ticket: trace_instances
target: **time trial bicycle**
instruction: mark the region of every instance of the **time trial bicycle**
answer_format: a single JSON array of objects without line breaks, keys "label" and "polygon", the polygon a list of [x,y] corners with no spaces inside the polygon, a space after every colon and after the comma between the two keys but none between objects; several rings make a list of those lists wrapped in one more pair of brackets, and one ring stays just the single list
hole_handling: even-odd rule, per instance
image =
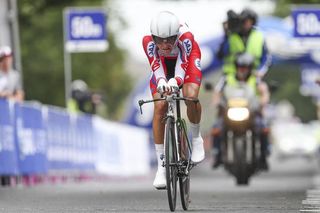
[{"label": "time trial bicycle", "polygon": [[180,101],[191,101],[197,104],[200,100],[186,97],[180,97],[180,89],[172,93],[153,100],[139,100],[140,113],[142,114],[142,105],[146,103],[161,101],[166,101],[168,105],[167,111],[164,119],[165,123],[164,144],[165,145],[164,166],[166,169],[166,186],[169,205],[171,211],[175,211],[176,206],[177,188],[177,183],[179,179],[180,194],[182,206],[184,210],[188,209],[190,201],[190,170],[196,165],[191,160],[192,150],[191,143],[189,139],[185,120],[181,116],[180,105]]}]

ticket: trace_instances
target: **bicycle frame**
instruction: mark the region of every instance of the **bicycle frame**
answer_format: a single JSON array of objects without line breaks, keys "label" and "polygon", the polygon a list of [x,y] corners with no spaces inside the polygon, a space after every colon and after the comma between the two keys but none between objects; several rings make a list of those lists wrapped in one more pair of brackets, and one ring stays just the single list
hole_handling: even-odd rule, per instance
[{"label": "bicycle frame", "polygon": [[[181,161],[179,142],[178,138],[177,129],[177,125],[181,125],[183,132],[184,135],[186,135],[187,144],[190,151],[191,153],[191,144],[187,133],[185,121],[181,116],[180,103],[180,101],[191,101],[195,103],[195,104],[199,102],[199,100],[197,99],[182,97],[179,96],[180,92],[178,91],[171,94],[164,96],[163,97],[151,100],[139,100],[139,104],[141,115],[142,113],[142,105],[146,103],[161,101],[166,101],[168,104],[168,108],[166,113],[165,120],[169,117],[172,117],[174,121],[175,133],[176,144],[175,145],[177,149],[178,157],[178,162],[174,165],[169,165],[172,166],[177,166],[179,171],[178,172],[179,175],[188,175],[189,171],[194,167],[194,165],[189,158],[188,160],[188,164],[187,165],[183,165]],[[185,169],[182,173],[181,168],[185,167]]]}]

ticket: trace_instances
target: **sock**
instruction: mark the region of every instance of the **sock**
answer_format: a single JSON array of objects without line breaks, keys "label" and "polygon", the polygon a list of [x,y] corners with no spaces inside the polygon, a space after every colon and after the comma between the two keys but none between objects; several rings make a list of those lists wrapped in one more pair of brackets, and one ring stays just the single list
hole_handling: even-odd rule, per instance
[{"label": "sock", "polygon": [[162,166],[163,162],[163,160],[161,160],[161,156],[165,155],[164,154],[164,144],[155,144],[155,148],[156,152],[158,165],[158,169],[163,169],[164,167]]},{"label": "sock", "polygon": [[190,129],[192,134],[192,138],[197,138],[201,136],[200,133],[200,126],[199,122],[198,124],[191,123],[190,121]]}]

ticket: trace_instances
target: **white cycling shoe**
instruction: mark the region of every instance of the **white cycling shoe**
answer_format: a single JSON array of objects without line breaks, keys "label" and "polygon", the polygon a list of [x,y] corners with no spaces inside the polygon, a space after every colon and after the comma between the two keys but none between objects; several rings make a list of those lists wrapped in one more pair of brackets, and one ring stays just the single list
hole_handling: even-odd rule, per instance
[{"label": "white cycling shoe", "polygon": [[203,140],[201,136],[200,137],[194,138],[192,140],[192,153],[191,160],[195,163],[199,163],[204,160],[205,156],[205,153],[203,144]]},{"label": "white cycling shoe", "polygon": [[159,190],[164,189],[166,189],[166,172],[165,168],[158,168],[158,170],[155,177],[153,184],[154,187]]}]

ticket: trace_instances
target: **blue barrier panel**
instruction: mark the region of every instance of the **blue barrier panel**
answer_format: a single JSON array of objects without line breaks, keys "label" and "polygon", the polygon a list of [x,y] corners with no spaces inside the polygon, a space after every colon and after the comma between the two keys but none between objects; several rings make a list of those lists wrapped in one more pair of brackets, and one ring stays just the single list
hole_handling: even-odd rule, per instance
[{"label": "blue barrier panel", "polygon": [[49,170],[61,170],[68,169],[72,168],[72,164],[70,160],[71,153],[70,142],[72,137],[70,115],[65,111],[59,108],[52,107],[48,107],[47,116],[47,122],[48,144],[48,152]]},{"label": "blue barrier panel", "polygon": [[75,158],[76,168],[77,168],[81,170],[91,170],[95,168],[96,144],[95,140],[93,138],[93,130],[92,117],[89,115],[79,115],[78,117],[77,115],[76,130],[76,141],[75,145],[76,153],[76,160]]},{"label": "blue barrier panel", "polygon": [[18,155],[19,165],[19,169],[21,174],[43,174],[47,173],[48,169],[47,156],[46,134],[42,112],[42,107],[38,104],[16,104],[15,107],[16,117],[17,133]]},{"label": "blue barrier panel", "polygon": [[3,175],[14,175],[18,174],[18,165],[17,160],[16,149],[14,129],[14,110],[13,105],[4,99],[0,99],[0,163],[0,174]]}]

